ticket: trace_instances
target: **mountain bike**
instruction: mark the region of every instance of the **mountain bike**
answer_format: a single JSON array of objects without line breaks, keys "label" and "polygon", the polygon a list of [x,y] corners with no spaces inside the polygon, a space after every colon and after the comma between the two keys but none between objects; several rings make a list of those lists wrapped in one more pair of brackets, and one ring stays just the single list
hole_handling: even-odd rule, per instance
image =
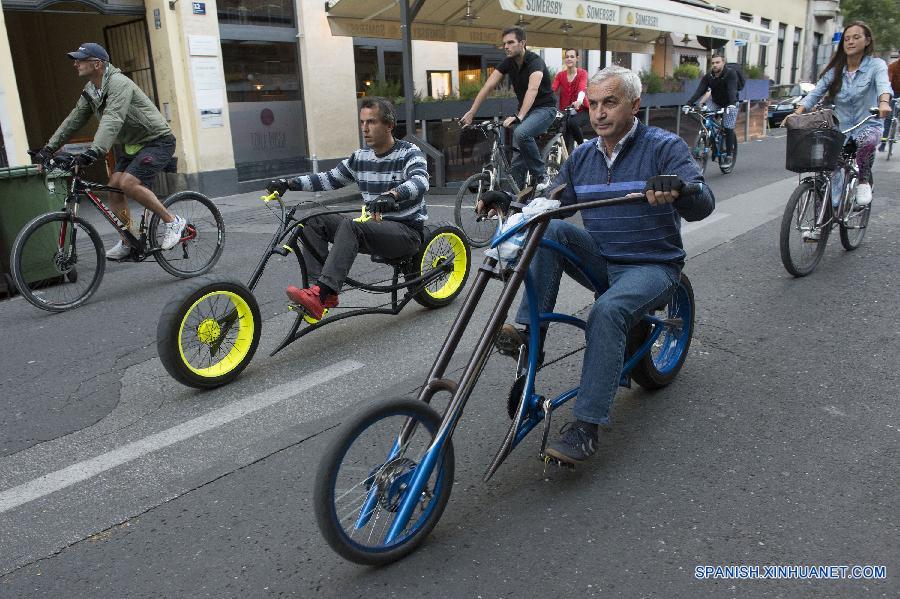
[{"label": "mountain bike", "polygon": [[700,129],[692,147],[692,154],[701,171],[704,175],[709,159],[718,162],[721,173],[726,174],[733,172],[737,156],[737,146],[735,146],[733,155],[727,161],[725,150],[726,146],[724,122],[725,108],[716,110],[700,109],[684,105],[682,113],[694,115],[700,125]]},{"label": "mountain bike", "polygon": [[[530,334],[527,351],[520,351],[505,409],[512,422],[484,477],[486,482],[532,429],[542,427],[538,457],[547,463],[546,447],[552,413],[578,394],[577,386],[553,398],[546,398],[537,391],[539,332],[540,322],[566,324],[584,330],[588,323],[570,314],[538,313],[535,284],[528,268],[539,246],[562,253],[599,292],[605,287],[569,249],[542,238],[551,219],[579,210],[646,200],[640,193],[625,197],[587,202],[548,211],[500,231],[491,241],[492,248],[527,230],[521,255],[509,266],[487,255],[416,399],[396,398],[369,405],[343,424],[324,456],[315,478],[314,505],[318,526],[330,546],[344,558],[361,564],[386,565],[413,552],[438,522],[454,485],[454,456],[452,437],[459,426],[464,409],[493,349],[493,343],[523,282],[529,302]],[[672,383],[685,362],[694,328],[694,295],[689,279],[683,274],[672,295],[659,303],[628,333],[621,384],[629,386],[632,380],[649,389],[658,389]],[[503,289],[459,378],[452,377],[447,369],[490,281],[502,281]],[[428,404],[441,391],[452,396],[442,415]],[[687,187],[683,193],[697,193]],[[514,210],[524,205],[513,203]]]},{"label": "mountain bike", "polygon": [[[233,279],[205,277],[178,293],[164,308],[157,327],[157,348],[162,364],[170,375],[184,385],[202,389],[218,387],[234,380],[250,362],[258,346],[262,329],[262,321],[259,303],[253,294],[271,258],[294,254],[298,262],[301,287],[309,287],[312,283],[303,250],[321,264],[325,261],[306,241],[303,228],[307,220],[315,215],[359,212],[358,208],[330,210],[313,200],[302,201],[288,208],[280,196],[274,193],[263,198],[265,205],[278,217],[278,226],[246,285]],[[347,277],[342,294],[355,290],[389,296],[389,301],[373,307],[354,306],[346,303],[326,311],[322,318],[315,318],[299,305],[291,303],[287,307],[295,313],[293,324],[270,355],[274,355],[295,341],[331,323],[363,314],[397,314],[412,300],[427,308],[439,308],[451,304],[463,289],[469,273],[471,252],[463,232],[451,225],[426,226],[421,245],[414,253],[397,258],[370,256],[372,262],[390,267],[391,277],[373,284]],[[363,207],[361,218],[370,218]],[[279,207],[278,211],[271,208],[273,200]]]},{"label": "mountain bike", "polygon": [[832,227],[839,226],[842,246],[848,251],[855,250],[863,241],[871,213],[871,203],[865,206],[856,206],[856,189],[859,182],[859,173],[856,161],[857,144],[852,138],[847,141],[847,134],[868,122],[868,118],[843,131],[832,129],[788,129],[786,169],[800,173],[801,181],[788,200],[781,223],[779,243],[781,259],[786,270],[795,277],[806,276],[813,271],[823,256]]},{"label": "mountain bike", "polygon": [[[493,140],[490,155],[481,172],[471,175],[461,186],[456,197],[454,214],[455,224],[462,229],[473,247],[485,247],[497,230],[498,218],[476,213],[476,205],[483,194],[489,191],[502,190],[517,196],[522,193],[511,174],[511,163],[508,161],[501,116],[499,120],[486,121],[466,127],[480,132]],[[553,136],[543,147],[542,158],[546,166],[547,181],[553,181],[569,154],[565,144],[564,135],[567,119],[575,115],[575,109],[571,108],[563,112],[558,112],[547,131]],[[531,188],[530,171],[526,176],[525,190]]]},{"label": "mountain bike", "polygon": [[208,272],[221,256],[225,235],[224,221],[217,207],[208,197],[193,191],[177,192],[162,202],[167,208],[183,217],[187,222],[179,242],[169,250],[162,249],[160,243],[165,233],[160,217],[145,209],[135,232],[116,215],[95,193],[102,192],[123,193],[119,189],[81,179],[73,155],[60,153],[42,164],[49,176],[70,176],[65,202],[61,210],[37,216],[24,226],[13,243],[10,261],[11,273],[17,289],[28,302],[41,309],[54,312],[69,310],[85,303],[97,289],[105,271],[106,257],[100,235],[94,226],[78,215],[80,202],[86,197],[96,208],[130,247],[131,255],[121,261],[141,262],[152,256],[166,272],[181,278],[194,277]]}]

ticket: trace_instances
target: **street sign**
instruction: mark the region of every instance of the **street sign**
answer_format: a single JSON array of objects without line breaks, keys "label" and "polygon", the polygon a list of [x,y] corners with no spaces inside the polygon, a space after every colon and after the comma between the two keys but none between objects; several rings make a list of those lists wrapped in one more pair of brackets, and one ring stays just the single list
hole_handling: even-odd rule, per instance
[{"label": "street sign", "polygon": [[206,6],[205,2],[192,2],[192,10],[193,14],[198,15],[206,15]]}]

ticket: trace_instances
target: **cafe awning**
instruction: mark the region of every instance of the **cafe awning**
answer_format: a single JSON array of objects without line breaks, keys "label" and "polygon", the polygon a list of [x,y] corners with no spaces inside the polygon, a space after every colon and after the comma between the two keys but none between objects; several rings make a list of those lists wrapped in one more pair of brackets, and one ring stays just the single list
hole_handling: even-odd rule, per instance
[{"label": "cafe awning", "polygon": [[[584,0],[420,0],[411,28],[412,39],[498,45],[502,29],[515,23],[524,24],[531,47],[569,47],[597,49],[602,25],[606,26],[607,50],[626,52],[652,53],[652,43],[663,33],[686,34],[728,40],[740,40],[766,45],[774,40],[772,31],[720,12],[669,0],[613,0],[605,2]],[[326,5],[333,35],[401,39],[401,13],[398,0],[327,0]]]}]

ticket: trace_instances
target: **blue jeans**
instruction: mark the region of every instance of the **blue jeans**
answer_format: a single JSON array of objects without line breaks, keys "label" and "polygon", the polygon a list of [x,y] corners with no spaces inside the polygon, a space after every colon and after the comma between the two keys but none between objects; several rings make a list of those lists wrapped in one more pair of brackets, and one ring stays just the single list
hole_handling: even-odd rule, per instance
[{"label": "blue jeans", "polygon": [[515,129],[512,136],[514,147],[518,148],[518,152],[514,154],[511,166],[511,173],[514,180],[520,189],[524,187],[527,172],[531,172],[534,184],[544,177],[546,169],[538,146],[535,138],[546,132],[556,115],[556,107],[541,107],[530,110],[527,116]]},{"label": "blue jeans", "polygon": [[[627,333],[642,317],[672,294],[680,278],[680,267],[675,264],[644,263],[640,264],[620,264],[607,262],[590,234],[578,225],[558,220],[552,220],[543,238],[553,240],[574,252],[596,279],[605,285],[591,308],[585,333],[586,345],[579,390],[573,413],[577,419],[598,424],[607,424],[612,403],[619,385],[624,358]],[[562,273],[565,272],[588,289],[595,290],[589,281],[567,260],[560,253],[540,246],[529,268],[539,303],[539,312],[552,312],[558,295]],[[516,316],[516,323],[530,324],[527,298],[523,298]]]}]

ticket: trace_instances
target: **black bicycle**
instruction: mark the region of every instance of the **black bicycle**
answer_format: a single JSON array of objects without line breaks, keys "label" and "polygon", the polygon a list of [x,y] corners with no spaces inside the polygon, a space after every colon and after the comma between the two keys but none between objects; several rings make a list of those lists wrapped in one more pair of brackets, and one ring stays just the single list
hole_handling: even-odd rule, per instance
[{"label": "black bicycle", "polygon": [[[485,247],[497,231],[498,220],[496,216],[486,216],[475,212],[476,205],[483,194],[489,191],[501,190],[519,196],[523,191],[516,183],[511,174],[511,163],[507,156],[507,146],[504,141],[502,118],[496,121],[486,121],[466,127],[475,130],[492,139],[492,148],[488,159],[481,171],[468,177],[458,190],[454,212],[455,224],[462,229],[472,246],[477,247]],[[554,120],[548,128],[549,140],[544,145],[542,151],[542,159],[546,167],[546,174],[548,182],[554,180],[569,154],[564,138],[568,118],[574,117],[577,111],[571,107],[562,112],[558,111]],[[530,172],[526,175],[525,190],[531,189]],[[515,147],[511,151],[518,151]],[[540,187],[537,192],[543,191]]]},{"label": "black bicycle", "polygon": [[69,310],[85,303],[98,288],[105,270],[105,252],[100,235],[94,226],[78,215],[79,204],[86,196],[131,248],[131,255],[121,261],[141,262],[152,256],[168,273],[181,278],[189,278],[206,273],[215,265],[223,250],[225,231],[223,219],[217,207],[208,197],[193,191],[177,192],[162,203],[188,221],[179,242],[168,251],[161,248],[164,231],[160,217],[155,214],[148,218],[149,211],[145,209],[136,233],[120,220],[95,193],[100,192],[123,193],[119,189],[87,181],[80,177],[72,155],[61,153],[41,164],[50,176],[70,176],[65,202],[61,210],[37,216],[24,226],[13,243],[10,261],[11,273],[17,289],[28,302],[41,309],[54,312]]}]

